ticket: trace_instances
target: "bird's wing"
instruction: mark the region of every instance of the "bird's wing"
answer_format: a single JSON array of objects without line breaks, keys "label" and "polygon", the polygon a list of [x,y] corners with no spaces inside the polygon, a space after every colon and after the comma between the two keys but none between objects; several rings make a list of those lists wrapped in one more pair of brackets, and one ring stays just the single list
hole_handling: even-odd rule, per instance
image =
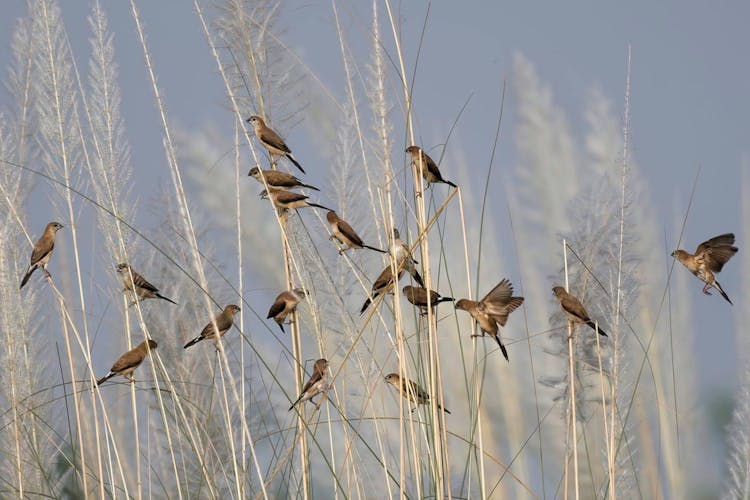
[{"label": "bird's wing", "polygon": [[342,219],[338,219],[338,228],[341,233],[348,239],[353,243],[358,246],[363,246],[363,241],[359,236],[347,222]]},{"label": "bird's wing", "polygon": [[138,287],[143,288],[154,293],[159,292],[159,289],[146,280],[143,276],[138,273],[131,271],[133,275],[133,280],[134,284]]},{"label": "bird's wing", "polygon": [[719,272],[727,261],[739,250],[733,246],[736,237],[731,233],[727,233],[710,239],[700,244],[696,250],[696,259],[701,260],[712,272]]},{"label": "bird's wing", "polygon": [[50,253],[53,249],[54,245],[54,241],[43,237],[34,244],[34,246],[31,257],[30,262],[32,266],[37,263]]},{"label": "bird's wing", "polygon": [[561,300],[561,306],[563,310],[572,315],[584,321],[589,321],[590,317],[584,307],[581,303],[575,296],[569,295]]},{"label": "bird's wing", "polygon": [[288,203],[292,203],[297,201],[306,200],[308,196],[290,191],[281,191],[277,193],[277,198],[279,202],[287,204]]},{"label": "bird's wing", "polygon": [[291,153],[291,151],[285,143],[283,139],[274,131],[270,128],[266,127],[260,134],[261,141],[279,150],[283,151],[287,153]]},{"label": "bird's wing", "polygon": [[389,265],[384,269],[373,284],[371,289],[374,291],[380,290],[388,286],[388,285],[392,280],[393,278],[391,266]]},{"label": "bird's wing", "polygon": [[727,234],[720,235],[703,242],[697,247],[695,254],[697,255],[709,248],[720,246],[730,246],[734,245],[735,239],[735,235],[732,233],[725,233]]},{"label": "bird's wing", "polygon": [[130,368],[137,367],[143,360],[143,355],[139,351],[135,350],[131,350],[121,356],[113,365],[110,371],[114,373],[119,373]]},{"label": "bird's wing", "polygon": [[277,298],[269,310],[268,314],[267,319],[274,317],[285,309],[286,305],[284,294],[282,292]]},{"label": "bird's wing", "polygon": [[409,395],[409,399],[413,399],[414,403],[425,403],[429,401],[429,396],[416,382],[409,380],[405,380],[403,385],[404,393]]},{"label": "bird's wing", "polygon": [[214,322],[219,332],[224,332],[230,328],[232,323],[222,312],[215,317],[213,322],[208,323],[201,332],[200,337],[206,338],[212,336],[216,334],[216,330],[214,328]]},{"label": "bird's wing", "polygon": [[497,307],[491,303],[485,303],[488,312],[500,326],[505,326],[507,322],[509,314],[521,305],[524,301],[524,297],[511,297],[511,299],[501,307]]},{"label": "bird's wing", "polygon": [[315,369],[310,378],[303,387],[301,394],[303,394],[316,384],[322,379],[322,373]]},{"label": "bird's wing", "polygon": [[504,305],[510,301],[512,297],[513,289],[512,285],[508,279],[504,277],[501,282],[492,289],[480,302],[482,302],[489,306],[494,305]]}]

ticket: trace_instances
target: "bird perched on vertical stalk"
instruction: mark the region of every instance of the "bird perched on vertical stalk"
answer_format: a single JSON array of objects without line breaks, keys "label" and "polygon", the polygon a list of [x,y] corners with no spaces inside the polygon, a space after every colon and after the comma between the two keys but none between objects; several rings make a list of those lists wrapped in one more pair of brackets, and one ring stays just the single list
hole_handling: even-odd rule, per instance
[{"label": "bird perched on vertical stalk", "polygon": [[279,326],[282,332],[285,332],[283,325],[289,315],[296,310],[298,304],[303,300],[308,293],[304,288],[296,288],[290,291],[283,291],[278,295],[268,311],[267,319],[273,318]]},{"label": "bird perched on vertical stalk", "polygon": [[[133,270],[129,264],[125,263],[121,263],[116,266],[117,272],[121,279],[124,287],[123,291],[128,291],[133,293],[136,297],[140,299],[157,298],[165,300],[174,304],[178,304],[175,301],[160,294],[159,289],[146,280],[143,276]],[[135,299],[128,305],[131,306],[136,303]]]},{"label": "bird perched on vertical stalk", "polygon": [[709,287],[715,288],[728,303],[733,304],[716,279],[715,274],[721,271],[726,262],[737,253],[738,248],[734,246],[735,238],[734,233],[728,233],[710,239],[700,244],[697,248],[694,255],[684,250],[679,249],[674,251],[671,255],[687,268],[690,272],[704,282],[703,293],[710,296]]},{"label": "bird perched on vertical stalk", "polygon": [[364,314],[364,313],[373,301],[374,301],[382,294],[392,291],[397,281],[400,280],[403,274],[403,269],[399,269],[397,278],[394,283],[392,270],[392,266],[389,264],[380,274],[376,279],[372,286],[370,297],[367,298],[360,311],[360,315]]},{"label": "bird perched on vertical stalk", "polygon": [[265,178],[265,184],[271,189],[281,189],[306,188],[319,191],[319,189],[311,185],[304,183],[294,175],[278,170],[262,170],[257,167],[253,167],[249,172],[248,175],[254,178],[263,185]]},{"label": "bird perched on vertical stalk", "polygon": [[51,222],[47,224],[42,235],[34,245],[27,271],[23,277],[19,287],[20,290],[25,286],[33,272],[40,267],[43,270],[48,278],[52,278],[47,269],[47,265],[51,257],[54,248],[56,232],[65,226],[57,222]]},{"label": "bird perched on vertical stalk", "polygon": [[412,163],[421,173],[428,185],[434,183],[444,183],[456,188],[457,186],[452,182],[444,179],[441,174],[435,161],[420,148],[416,144],[408,147],[405,151],[411,155]]},{"label": "bird perched on vertical stalk", "polygon": [[350,225],[345,220],[341,219],[335,211],[331,210],[326,214],[326,218],[331,227],[332,233],[330,239],[335,240],[344,245],[344,249],[339,249],[339,255],[345,251],[352,248],[358,249],[365,248],[381,253],[386,253],[385,251],[363,243],[363,241]]},{"label": "bird perched on vertical stalk", "polygon": [[[409,302],[420,309],[422,315],[426,315],[428,307],[428,290],[422,287],[406,286],[402,290],[405,296]],[[454,301],[453,297],[443,297],[437,292],[429,289],[429,306],[433,308],[437,306],[440,302]]]},{"label": "bird perched on vertical stalk", "polygon": [[275,207],[282,210],[297,209],[307,207],[315,207],[330,211],[331,209],[316,203],[308,202],[308,196],[286,190],[273,190],[269,193],[265,188],[260,194],[261,199],[271,199]]},{"label": "bird perched on vertical stalk", "polygon": [[115,376],[121,375],[131,382],[135,382],[133,375],[134,370],[141,364],[151,349],[157,348],[157,343],[153,340],[149,339],[142,342],[132,349],[121,356],[112,366],[109,372],[103,377],[96,381],[97,385],[100,385],[107,380]]},{"label": "bird perched on vertical stalk", "polygon": [[[426,405],[430,403],[430,396],[424,389],[415,382],[405,378],[402,380],[398,373],[390,373],[385,377],[385,381],[398,389],[401,395],[410,401],[415,403],[415,407],[411,409],[411,413],[416,409],[418,405]],[[452,414],[449,410],[437,404],[437,408],[448,414]]]},{"label": "bird perched on vertical stalk", "polygon": [[397,267],[406,270],[421,287],[425,286],[423,281],[416,267],[417,261],[413,258],[407,245],[400,239],[400,235],[398,229],[394,228],[393,230],[391,242],[389,248],[389,252],[395,261]]},{"label": "bird perched on vertical stalk", "polygon": [[595,324],[578,298],[570,294],[562,286],[555,286],[552,290],[555,296],[560,303],[562,309],[566,314],[568,318],[572,323],[585,324],[603,336],[608,337],[607,333]]},{"label": "bird perched on vertical stalk", "polygon": [[222,312],[215,316],[213,320],[204,327],[199,336],[191,340],[183,346],[186,349],[199,342],[207,339],[213,341],[218,351],[218,342],[232,326],[235,314],[241,310],[239,306],[231,304],[226,306]]},{"label": "bird perched on vertical stalk", "polygon": [[291,151],[279,134],[266,125],[263,119],[258,116],[250,116],[246,121],[252,125],[256,136],[264,147],[268,150],[271,156],[272,164],[274,155],[288,158],[301,172],[306,173],[296,159],[292,156]]},{"label": "bird perched on vertical stalk", "polygon": [[328,360],[321,358],[316,361],[314,365],[313,372],[308,380],[303,387],[300,395],[294,403],[289,408],[289,412],[299,403],[309,400],[316,405],[315,410],[319,408],[323,401],[316,403],[312,399],[320,393],[325,393],[328,388],[325,379],[328,366]]},{"label": "bird perched on vertical stalk", "polygon": [[513,287],[509,280],[505,278],[483,298],[479,302],[466,299],[459,300],[456,304],[456,308],[469,312],[479,325],[482,335],[472,334],[471,337],[484,336],[486,332],[491,335],[497,342],[505,359],[509,361],[508,353],[500,337],[499,326],[505,326],[509,315],[524,302],[524,297],[513,296]]}]

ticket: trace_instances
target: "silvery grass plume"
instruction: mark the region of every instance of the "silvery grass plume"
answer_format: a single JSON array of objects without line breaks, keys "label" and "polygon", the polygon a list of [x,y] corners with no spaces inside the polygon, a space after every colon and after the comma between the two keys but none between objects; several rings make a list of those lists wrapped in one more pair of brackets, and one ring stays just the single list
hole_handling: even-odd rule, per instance
[{"label": "silvery grass plume", "polygon": [[369,78],[365,80],[368,85],[367,94],[372,120],[372,130],[378,140],[372,141],[375,145],[373,153],[378,165],[382,165],[382,172],[378,170],[374,171],[376,178],[380,178],[381,172],[385,179],[390,179],[394,174],[392,170],[391,155],[394,148],[391,136],[393,126],[390,121],[389,116],[393,106],[389,101],[389,97],[386,90],[386,84],[387,74],[385,70],[384,52],[382,44],[378,15],[377,1],[373,0],[372,5],[373,19],[372,23],[371,50],[371,61],[368,66]]},{"label": "silvery grass plume", "polygon": [[[48,366],[51,359],[44,351],[45,341],[41,338],[44,334],[40,328],[43,316],[35,313],[40,306],[36,291],[30,290],[21,297],[16,284],[18,277],[26,267],[28,256],[28,246],[17,218],[29,192],[30,178],[21,171],[3,166],[0,170],[0,216],[3,222],[0,226],[0,329],[3,345],[0,355],[4,375],[0,384],[0,399],[2,403],[0,441],[5,452],[0,461],[0,469],[8,483],[5,491],[25,496],[31,491],[53,495],[53,491],[45,480],[44,472],[53,466],[50,458],[54,453],[54,445],[49,438],[45,422],[53,422],[53,405],[45,404],[46,400],[52,399],[52,392],[42,389],[53,385],[52,379],[43,367]],[[16,124],[8,127],[0,115],[0,158],[20,162],[21,153],[18,149],[22,143],[16,134],[24,129]]]},{"label": "silvery grass plume", "polygon": [[[34,94],[31,90],[32,83],[35,79],[35,68],[33,55],[34,45],[32,35],[31,22],[30,18],[20,18],[17,23],[11,39],[12,62],[8,68],[7,88],[11,97],[9,113],[14,130],[12,133],[15,139],[15,158],[18,163],[25,165],[31,158],[33,138],[37,126],[35,113],[31,112],[36,108],[33,101]],[[1,168],[9,168],[5,166]]]},{"label": "silvery grass plume", "polygon": [[[728,464],[728,479],[721,498],[728,499],[750,499],[750,430],[750,373],[750,343],[746,327],[750,322],[750,312],[746,309],[735,312],[739,316],[737,324],[741,326],[736,330],[737,350],[740,355],[739,383],[735,394],[735,405],[730,426],[727,433],[730,438]],[[745,163],[743,170],[742,194],[742,219],[744,223],[745,230],[742,235],[742,248],[750,248],[750,233],[747,229],[750,216],[750,169]],[[750,294],[750,259],[744,252],[742,258],[743,295],[747,304],[747,298]]]},{"label": "silvery grass plume", "polygon": [[124,123],[120,114],[121,99],[118,78],[118,66],[115,61],[114,36],[108,29],[106,16],[97,0],[89,18],[92,34],[90,42],[92,47],[92,57],[89,64],[89,93],[86,103],[88,116],[90,120],[90,150],[93,154],[89,173],[95,197],[99,203],[114,213],[114,217],[100,210],[96,210],[98,223],[106,242],[110,258],[106,260],[105,265],[130,260],[128,252],[134,250],[128,248],[127,229],[116,219],[118,217],[130,222],[134,220],[135,206],[131,199],[132,185],[132,167],[130,161],[130,149],[126,139]]},{"label": "silvery grass plume", "polygon": [[[561,249],[559,235],[570,231],[571,223],[566,214],[569,204],[579,191],[579,154],[573,141],[564,112],[555,105],[551,89],[541,80],[531,62],[521,55],[515,55],[511,87],[516,95],[518,124],[514,137],[520,163],[515,167],[512,181],[514,189],[508,193],[516,236],[516,246],[523,250],[518,257],[524,280],[524,294],[528,304],[553,304],[550,292],[550,276],[559,271],[558,265]],[[545,456],[561,456],[565,444],[559,439],[544,439],[544,436],[565,436],[565,426],[557,419],[548,419],[542,427]],[[567,369],[564,359],[554,355],[545,357],[544,362],[536,364],[536,375],[542,381],[547,379],[556,380]],[[528,316],[528,328],[530,332],[542,332],[551,328],[547,315],[540,314]],[[536,337],[534,343],[558,355],[560,343],[549,337]],[[559,477],[560,465],[545,460],[545,475],[549,478]],[[551,403],[546,403],[541,391],[540,396],[540,412],[543,416]],[[554,163],[556,175],[550,175],[550,163]],[[557,401],[558,408],[563,408],[562,403]]]}]

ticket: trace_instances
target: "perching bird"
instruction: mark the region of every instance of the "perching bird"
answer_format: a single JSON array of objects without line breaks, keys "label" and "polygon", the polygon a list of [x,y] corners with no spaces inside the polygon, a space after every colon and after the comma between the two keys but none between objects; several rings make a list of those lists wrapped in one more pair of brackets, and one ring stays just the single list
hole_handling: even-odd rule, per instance
[{"label": "perching bird", "polygon": [[[309,400],[314,403],[313,398],[319,394],[325,392],[328,388],[325,379],[328,366],[328,360],[321,358],[316,361],[314,365],[313,372],[308,380],[303,387],[301,394],[293,404],[289,408],[289,412],[299,403]],[[322,402],[316,403],[316,411],[320,406]]]},{"label": "perching bird", "polygon": [[422,175],[427,184],[438,183],[445,183],[455,188],[457,187],[453,182],[443,179],[437,165],[432,158],[416,145],[413,145],[408,147],[405,151],[411,154],[412,164],[419,170],[421,169]]},{"label": "perching bird", "polygon": [[273,190],[269,193],[264,189],[260,194],[261,199],[271,199],[275,207],[279,209],[297,209],[307,207],[315,207],[330,211],[331,209],[322,205],[306,201],[308,200],[308,196],[286,190]]},{"label": "perching bird", "polygon": [[423,281],[416,267],[417,262],[412,256],[407,245],[400,239],[399,229],[393,228],[393,237],[389,247],[389,252],[396,262],[397,267],[402,266],[403,269],[410,273],[413,278],[421,287],[425,286]]},{"label": "perching bird", "polygon": [[[132,291],[139,299],[156,298],[165,300],[174,304],[178,304],[175,301],[160,294],[159,289],[149,282],[138,273],[133,270],[127,263],[121,263],[116,266],[117,272],[123,283],[124,291]],[[131,306],[137,302],[134,299],[129,305]]]},{"label": "perching bird", "polygon": [[290,291],[284,291],[278,295],[268,312],[267,319],[272,318],[276,321],[283,333],[285,332],[283,325],[287,317],[296,310],[298,304],[304,299],[307,294],[306,290],[302,288],[297,288]]},{"label": "perching bird", "polygon": [[339,217],[336,212],[331,210],[326,214],[326,218],[331,227],[333,233],[330,239],[335,240],[344,245],[344,248],[339,250],[339,255],[345,251],[352,248],[358,249],[361,248],[367,248],[382,253],[386,251],[364,244],[361,238],[347,222]]},{"label": "perching bird", "polygon": [[[509,314],[523,303],[525,297],[513,297],[513,285],[505,278],[478,302],[466,299],[462,299],[457,302],[455,308],[468,311],[478,324],[483,336],[487,333],[494,337],[498,344],[505,359],[509,361],[508,353],[500,337],[499,326],[506,326]],[[472,333],[472,337],[481,336]]]},{"label": "perching bird", "polygon": [[268,150],[272,157],[272,163],[274,155],[287,157],[302,173],[306,172],[292,155],[290,149],[281,137],[276,132],[266,125],[263,119],[257,116],[250,116],[246,121],[252,125],[256,136],[264,147]]},{"label": "perching bird", "polygon": [[[423,315],[427,315],[428,301],[427,289],[421,287],[405,286],[402,290],[408,301],[412,304],[420,309]],[[455,299],[448,297],[443,297],[435,291],[429,290],[429,305],[434,308],[438,303],[449,301],[454,301]]]},{"label": "perching bird", "polygon": [[157,343],[153,340],[149,339],[142,342],[135,347],[118,358],[118,359],[112,366],[109,372],[103,377],[97,381],[97,385],[100,385],[107,380],[117,375],[121,375],[131,382],[135,382],[133,375],[134,370],[143,362],[149,350],[157,348]]},{"label": "perching bird", "polygon": [[206,325],[198,336],[184,345],[185,349],[203,340],[207,339],[212,340],[217,347],[219,339],[224,336],[227,331],[232,327],[234,316],[241,309],[236,305],[231,304],[226,306],[222,312],[215,316],[214,320]]},{"label": "perching bird", "polygon": [[[373,301],[374,301],[382,294],[392,291],[395,284],[393,278],[392,268],[390,263],[380,274],[372,285],[371,294],[364,303],[360,311],[360,315],[364,314],[364,313]],[[396,281],[400,280],[403,274],[403,269],[398,270],[398,276]]]},{"label": "perching bird", "polygon": [[303,183],[294,175],[278,170],[262,170],[257,167],[253,167],[249,172],[248,175],[254,178],[263,185],[264,180],[270,189],[279,189],[306,188],[319,191],[319,189],[311,185]]},{"label": "perching bird", "polygon": [[[576,323],[584,323],[597,332],[597,326],[590,318],[586,310],[578,298],[570,294],[562,286],[555,286],[552,290],[555,296],[560,303],[562,309],[568,317],[569,321]],[[603,336],[607,337],[608,336],[606,332],[600,328],[598,328],[598,333]]]},{"label": "perching bird", "polygon": [[34,245],[27,271],[22,279],[19,289],[22,289],[28,281],[31,275],[37,268],[41,268],[49,279],[52,275],[47,271],[46,267],[51,257],[54,248],[56,232],[64,226],[57,222],[51,222],[47,224],[42,235]]},{"label": "perching bird", "polygon": [[[401,378],[398,373],[390,373],[385,377],[385,381],[397,388],[402,396],[415,403],[415,407],[410,411],[413,412],[417,407],[417,405],[424,404],[426,405],[430,403],[430,397],[428,393],[414,381],[407,379],[406,378],[402,384]],[[452,413],[446,408],[444,408],[437,404],[438,409],[444,410],[443,411],[448,414]]]},{"label": "perching bird", "polygon": [[715,278],[715,273],[720,272],[723,266],[739,249],[734,246],[735,238],[734,233],[728,233],[710,239],[700,244],[693,255],[681,249],[674,251],[671,255],[683,264],[693,274],[705,283],[703,290],[704,294],[711,295],[708,288],[712,287],[719,291],[723,298],[731,304],[733,303]]}]

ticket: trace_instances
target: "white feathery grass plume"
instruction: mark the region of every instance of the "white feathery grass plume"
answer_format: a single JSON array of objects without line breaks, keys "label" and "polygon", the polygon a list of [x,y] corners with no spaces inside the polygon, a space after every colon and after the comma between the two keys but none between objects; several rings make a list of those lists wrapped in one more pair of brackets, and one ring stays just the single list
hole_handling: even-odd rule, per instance
[{"label": "white feathery grass plume", "polygon": [[[736,390],[735,406],[727,433],[731,437],[729,446],[728,469],[728,479],[722,494],[723,499],[750,499],[750,342],[746,326],[750,323],[750,313],[746,307],[735,311],[738,327],[736,333],[740,365],[738,372],[739,383]],[[745,158],[742,169],[742,218],[744,230],[741,236],[741,253],[743,282],[742,299],[736,302],[746,304],[750,295],[750,260],[746,250],[750,248],[750,233],[748,229],[750,221],[750,166]]]},{"label": "white feathery grass plume", "polygon": [[16,129],[13,133],[16,140],[15,157],[20,164],[25,164],[30,158],[31,144],[36,126],[35,116],[33,112],[34,106],[32,86],[33,85],[35,68],[33,55],[34,47],[32,35],[31,22],[30,18],[20,18],[12,35],[11,46],[13,58],[12,62],[8,69],[8,76],[7,87],[12,98],[13,107],[10,111],[12,118],[12,122]]}]

